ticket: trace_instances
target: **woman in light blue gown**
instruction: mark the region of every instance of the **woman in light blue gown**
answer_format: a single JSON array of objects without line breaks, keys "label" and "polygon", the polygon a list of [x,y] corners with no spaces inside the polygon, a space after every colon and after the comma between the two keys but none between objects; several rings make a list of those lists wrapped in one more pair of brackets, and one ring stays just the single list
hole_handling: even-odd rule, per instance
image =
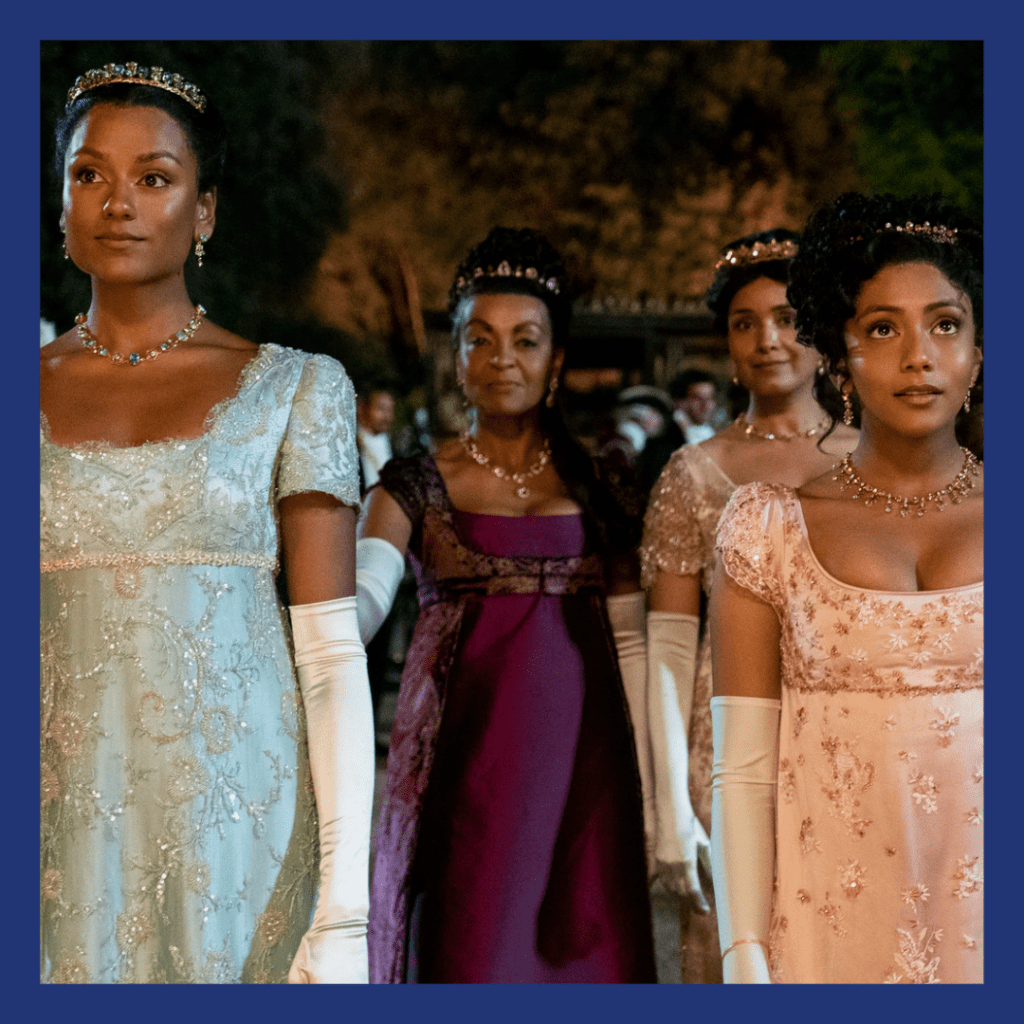
[{"label": "woman in light blue gown", "polygon": [[[188,297],[182,268],[194,248],[201,265],[215,225],[218,179],[224,156],[224,123],[201,91],[175,75],[127,63],[90,72],[73,86],[56,135],[66,253],[92,281],[92,304],[71,329],[41,349],[41,979],[54,982],[366,981],[367,865],[373,770],[372,726],[364,654],[354,622],[354,532],[359,495],[353,388],[335,361],[274,345],[257,346],[211,323]],[[276,595],[274,578],[282,558],[286,567],[291,621]]]}]

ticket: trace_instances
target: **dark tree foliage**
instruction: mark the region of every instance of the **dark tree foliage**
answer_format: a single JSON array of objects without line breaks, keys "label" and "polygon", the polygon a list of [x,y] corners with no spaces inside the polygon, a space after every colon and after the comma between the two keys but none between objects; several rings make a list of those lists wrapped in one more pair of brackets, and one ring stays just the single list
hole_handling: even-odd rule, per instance
[{"label": "dark tree foliage", "polygon": [[849,41],[822,45],[819,64],[836,76],[841,86],[847,109],[859,125],[859,160],[869,188],[874,193],[923,194],[940,191],[978,220],[983,216],[983,43],[979,41]]},{"label": "dark tree foliage", "polygon": [[327,44],[286,42],[76,42],[41,43],[42,131],[42,314],[62,332],[89,302],[89,282],[72,264],[62,259],[59,226],[61,185],[52,172],[53,127],[75,77],[94,67],[130,61],[178,72],[207,92],[221,111],[228,126],[229,146],[225,177],[218,197],[217,224],[201,271],[191,259],[185,269],[190,292],[222,326],[259,340],[267,316],[288,320],[301,303],[303,290],[330,236],[346,226],[346,206],[339,176],[326,160],[317,73],[327,58]]}]

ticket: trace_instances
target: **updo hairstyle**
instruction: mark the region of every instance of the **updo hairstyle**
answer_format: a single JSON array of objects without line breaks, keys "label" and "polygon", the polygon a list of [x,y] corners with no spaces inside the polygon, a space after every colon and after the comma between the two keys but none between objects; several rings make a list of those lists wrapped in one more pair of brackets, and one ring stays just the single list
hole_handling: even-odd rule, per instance
[{"label": "updo hairstyle", "polygon": [[571,318],[572,302],[571,287],[566,268],[560,255],[543,234],[533,230],[494,227],[484,240],[472,248],[459,266],[449,292],[448,305],[455,341],[462,326],[458,308],[464,298],[482,294],[523,294],[532,296],[543,302],[547,308],[552,330],[552,341],[555,348],[566,349]]},{"label": "updo hairstyle", "polygon": [[164,89],[143,84],[116,82],[92,87],[76,99],[58,118],[55,131],[55,159],[54,166],[58,181],[63,180],[67,150],[75,130],[84,116],[97,104],[111,104],[124,107],[156,107],[171,116],[182,130],[198,163],[198,191],[200,195],[217,188],[222,180],[227,146],[226,129],[223,119],[208,98],[203,112],[198,111],[182,98]]},{"label": "updo hairstyle", "polygon": [[[494,227],[483,241],[472,248],[458,267],[449,294],[448,306],[452,321],[452,339],[456,347],[463,322],[462,299],[485,294],[524,294],[539,299],[547,308],[551,325],[553,349],[569,350],[572,306],[572,284],[562,257],[545,236],[535,230]],[[557,390],[554,408],[542,401],[539,407],[540,426],[551,447],[551,462],[570,495],[583,509],[583,524],[590,542],[599,551],[610,555],[636,551],[642,527],[643,498],[633,481],[620,478],[608,467],[599,465],[570,433],[562,411],[563,388]]]},{"label": "updo hairstyle", "polygon": [[[714,314],[713,330],[724,337],[728,332],[728,314],[730,303],[737,292],[756,279],[765,277],[787,285],[791,259],[764,259],[753,262],[740,262],[735,265],[725,263],[716,270],[714,278],[705,295],[705,302]],[[751,248],[757,243],[785,242],[790,241],[800,245],[800,234],[783,228],[777,228],[745,236],[725,246],[722,251],[722,256],[743,247]]]},{"label": "updo hairstyle", "polygon": [[[846,373],[845,324],[854,316],[860,288],[886,266],[914,262],[928,262],[970,297],[978,347],[982,344],[983,314],[983,236],[973,220],[939,194],[903,198],[888,194],[872,196],[848,192],[814,214],[807,223],[798,255],[792,261],[788,297],[795,310],[799,342],[816,348],[825,358],[828,373],[843,377]],[[938,240],[934,233],[945,228],[951,241]],[[926,230],[906,230],[908,225]]]}]

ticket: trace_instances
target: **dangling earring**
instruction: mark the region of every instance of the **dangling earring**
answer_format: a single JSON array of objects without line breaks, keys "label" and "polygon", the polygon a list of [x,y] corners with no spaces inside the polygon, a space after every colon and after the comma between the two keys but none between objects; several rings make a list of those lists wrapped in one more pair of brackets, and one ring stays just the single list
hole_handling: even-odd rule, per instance
[{"label": "dangling earring", "polygon": [[819,363],[816,372],[817,376],[824,376],[826,373],[826,367],[823,361]]},{"label": "dangling earring", "polygon": [[62,241],[63,257],[65,260],[70,259],[66,241],[66,226],[62,217],[59,225],[62,235]]},{"label": "dangling earring", "polygon": [[198,262],[198,266],[202,268],[203,262],[203,257],[205,254],[205,250],[204,246],[206,241],[208,241],[208,236],[205,234],[200,234],[195,246],[195,253]]},{"label": "dangling earring", "polygon": [[66,260],[70,259],[69,253],[67,247],[66,241],[66,237],[62,240],[63,258]]},{"label": "dangling earring", "polygon": [[545,400],[545,403],[548,408],[553,408],[555,404],[555,396],[558,385],[557,377],[553,376],[550,381],[548,393]]},{"label": "dangling earring", "polygon": [[732,383],[735,385],[739,385],[740,383],[738,376],[734,376],[732,379]]},{"label": "dangling earring", "polygon": [[843,422],[846,426],[852,426],[854,421],[853,411],[851,398],[852,388],[852,384],[849,390],[840,389],[844,405]]},{"label": "dangling earring", "polygon": [[971,399],[970,388],[966,395],[963,405],[963,410],[964,414],[969,413],[971,406],[970,397]]}]

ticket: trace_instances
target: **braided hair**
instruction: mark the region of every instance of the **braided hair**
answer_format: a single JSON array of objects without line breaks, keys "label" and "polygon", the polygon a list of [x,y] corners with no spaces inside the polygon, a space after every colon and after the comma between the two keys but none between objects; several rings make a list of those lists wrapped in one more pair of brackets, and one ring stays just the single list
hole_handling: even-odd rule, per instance
[{"label": "braided hair", "polygon": [[[533,230],[494,227],[485,239],[472,248],[458,267],[449,294],[453,344],[459,345],[459,333],[472,307],[466,300],[480,294],[524,294],[539,299],[547,307],[552,330],[552,348],[567,351],[571,345],[572,284],[561,256],[543,234]],[[632,552],[639,544],[643,513],[642,498],[632,482],[624,479],[608,467],[600,466],[570,433],[559,401],[565,390],[559,387],[554,407],[539,405],[540,427],[551,447],[551,462],[570,495],[582,508],[584,528],[592,545],[607,556]]]},{"label": "braided hair", "polygon": [[[975,221],[941,195],[899,197],[889,194],[873,196],[847,192],[811,216],[804,231],[801,247],[791,264],[788,300],[795,309],[798,342],[815,348],[825,357],[828,374],[846,375],[845,324],[855,313],[857,299],[863,284],[888,265],[922,261],[930,264],[970,297],[978,347],[982,344],[983,310],[983,238]],[[938,229],[948,229],[950,241],[936,237]],[[907,224],[935,230],[905,230]],[[815,388],[827,378],[819,377]]]}]

